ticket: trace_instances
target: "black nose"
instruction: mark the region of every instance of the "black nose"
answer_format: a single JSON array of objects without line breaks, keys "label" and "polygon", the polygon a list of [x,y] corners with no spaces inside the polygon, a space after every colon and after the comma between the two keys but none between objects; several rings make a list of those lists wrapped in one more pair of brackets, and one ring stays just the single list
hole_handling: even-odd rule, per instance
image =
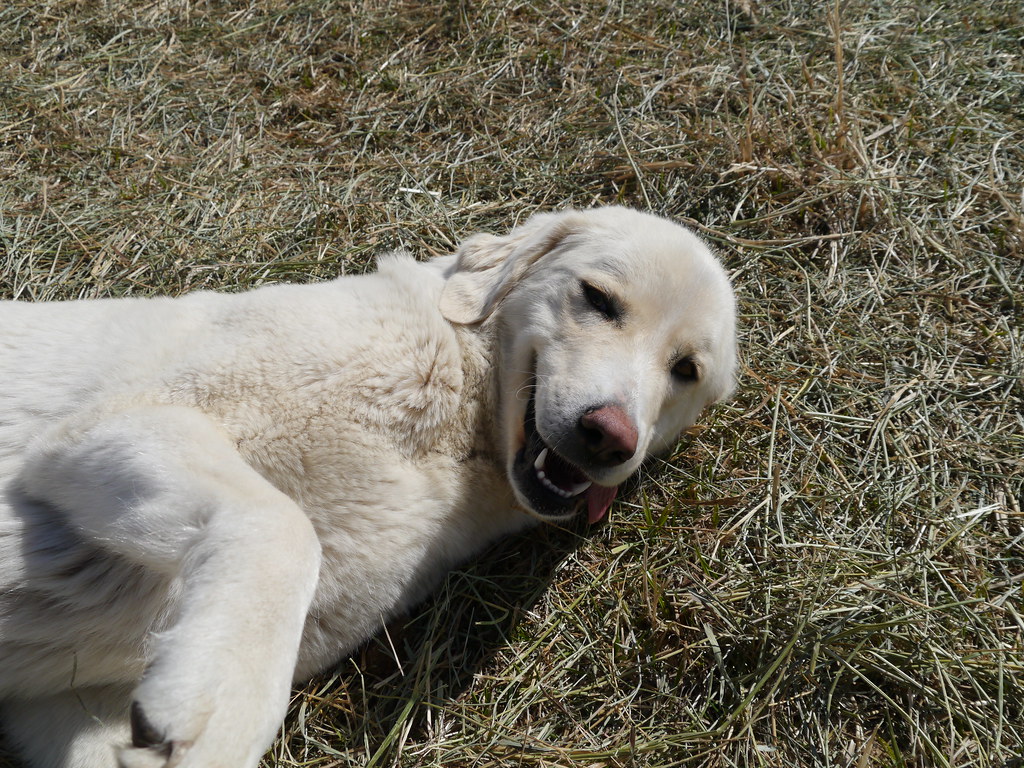
[{"label": "black nose", "polygon": [[587,451],[592,460],[603,465],[612,466],[624,463],[634,456],[637,450],[638,434],[636,426],[622,408],[616,405],[606,405],[588,411],[581,416],[577,427]]}]

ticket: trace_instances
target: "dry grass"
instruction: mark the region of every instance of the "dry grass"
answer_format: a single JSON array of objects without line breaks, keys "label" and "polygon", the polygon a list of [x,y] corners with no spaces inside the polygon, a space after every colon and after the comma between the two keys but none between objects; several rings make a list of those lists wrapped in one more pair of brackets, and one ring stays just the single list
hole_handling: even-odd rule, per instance
[{"label": "dry grass", "polygon": [[266,766],[657,766],[1019,766],[1024,748],[1024,390],[1022,360],[1024,301],[1024,12],[1017,0],[882,3],[629,2],[416,3],[144,0],[8,0],[0,10],[0,229],[3,296],[34,299],[226,289],[363,270],[375,252],[401,244],[426,257],[478,229],[504,230],[536,209],[623,202],[689,221],[717,244],[740,290],[747,364],[739,394],[615,507],[612,524],[595,531],[546,531],[507,543],[450,579],[421,615],[295,695],[293,710]]}]

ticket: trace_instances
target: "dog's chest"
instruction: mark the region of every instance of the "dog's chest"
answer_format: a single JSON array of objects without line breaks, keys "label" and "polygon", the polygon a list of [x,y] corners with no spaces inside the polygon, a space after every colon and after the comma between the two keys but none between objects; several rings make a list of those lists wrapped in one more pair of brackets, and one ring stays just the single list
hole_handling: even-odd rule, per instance
[{"label": "dog's chest", "polygon": [[307,621],[296,676],[302,678],[330,664],[371,636],[384,622],[423,599],[448,570],[471,557],[496,538],[529,524],[530,518],[514,509],[508,483],[492,465],[472,459],[457,465],[439,459],[414,468],[401,461],[379,467],[374,482],[355,486],[346,500],[310,511],[323,549],[318,587]]},{"label": "dog's chest", "polygon": [[338,350],[314,350],[267,375],[253,367],[227,366],[223,375],[207,374],[186,395],[187,400],[215,416],[231,434],[242,456],[273,484],[307,509],[365,508],[404,495],[412,478],[428,476],[434,488],[452,482],[461,464],[472,459],[496,464],[494,373],[491,366],[489,344],[469,333],[461,340],[448,325],[440,330],[425,327],[382,344],[372,337]]},{"label": "dog's chest", "polygon": [[227,427],[245,460],[304,509],[316,528],[322,549],[320,580],[307,622],[296,675],[300,679],[324,667],[371,636],[385,620],[423,598],[445,572],[502,535],[528,524],[530,518],[513,508],[514,501],[496,447],[494,390],[489,345],[469,334],[458,340],[448,325],[446,334],[413,332],[385,352],[369,342],[348,348],[341,355],[315,354],[293,361],[285,378],[260,378],[260,371],[231,369],[231,378],[206,377],[190,397]]}]

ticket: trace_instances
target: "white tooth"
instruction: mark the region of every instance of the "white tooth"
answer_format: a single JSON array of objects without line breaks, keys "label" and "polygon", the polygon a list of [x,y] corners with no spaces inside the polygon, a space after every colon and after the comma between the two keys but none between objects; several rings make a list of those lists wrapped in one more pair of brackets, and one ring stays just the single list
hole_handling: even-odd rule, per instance
[{"label": "white tooth", "polygon": [[537,477],[541,480],[544,481],[546,480],[546,476],[544,472],[543,471],[538,469],[536,472]]},{"label": "white tooth", "polygon": [[564,498],[568,498],[569,495],[550,481],[540,472],[538,472],[538,478],[540,479],[543,486],[550,491]]},{"label": "white tooth", "polygon": [[586,481],[581,483],[574,485],[568,493],[569,496],[575,496],[580,494],[587,490],[593,483],[590,481]]},{"label": "white tooth", "polygon": [[535,468],[538,472],[542,470],[544,466],[548,452],[548,448],[546,446],[538,455],[536,459],[534,464]]}]

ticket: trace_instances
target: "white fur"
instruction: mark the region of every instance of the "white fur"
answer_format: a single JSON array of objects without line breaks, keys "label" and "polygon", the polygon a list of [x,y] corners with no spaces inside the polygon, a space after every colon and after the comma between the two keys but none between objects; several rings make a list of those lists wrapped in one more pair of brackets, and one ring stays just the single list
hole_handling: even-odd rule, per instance
[{"label": "white fur", "polygon": [[[535,398],[537,435],[568,450],[581,413],[610,402],[637,427],[637,453],[617,466],[578,465],[596,483],[614,487],[652,451],[668,447],[707,404],[729,393],[735,366],[733,298],[722,269],[697,237],[666,220],[617,208],[536,216],[504,238],[476,235],[456,255],[420,265],[404,254],[382,258],[377,273],[306,286],[274,286],[236,295],[199,293],[176,299],[129,299],[44,304],[0,302],[0,693],[5,727],[32,766],[234,768],[255,767],[284,714],[290,685],[329,665],[376,631],[382,621],[421,599],[441,574],[497,537],[556,514],[532,504],[513,478],[531,392]],[[581,280],[598,285],[628,309],[615,323],[597,314],[581,294]],[[670,371],[681,354],[699,361],[700,381],[679,382]],[[130,746],[130,703],[144,715]]]}]

